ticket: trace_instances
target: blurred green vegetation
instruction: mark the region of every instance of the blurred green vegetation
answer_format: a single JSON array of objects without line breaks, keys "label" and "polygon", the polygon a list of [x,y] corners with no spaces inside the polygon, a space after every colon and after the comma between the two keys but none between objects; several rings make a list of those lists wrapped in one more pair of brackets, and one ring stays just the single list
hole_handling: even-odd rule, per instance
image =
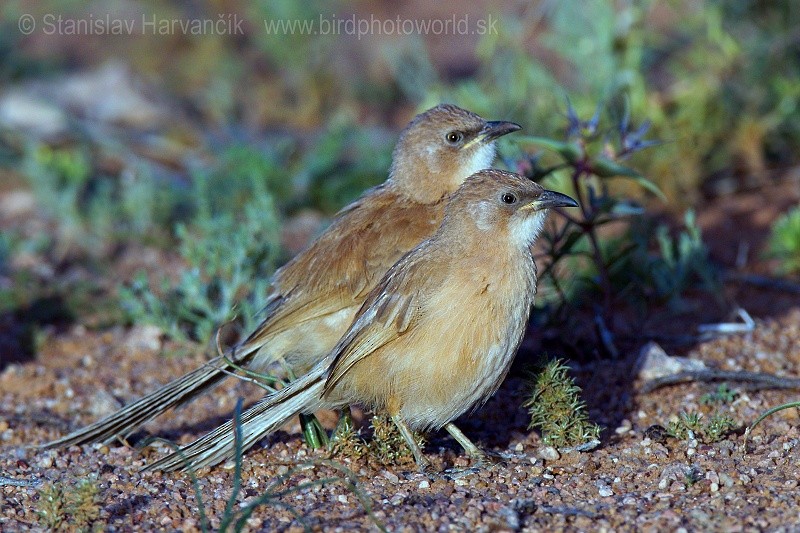
[{"label": "blurred green vegetation", "polygon": [[[266,294],[266,279],[287,256],[281,249],[281,225],[307,208],[328,216],[386,177],[396,130],[411,113],[443,101],[454,102],[492,119],[507,118],[523,124],[532,139],[501,139],[501,164],[584,198],[582,218],[550,232],[542,295],[547,312],[558,317],[568,306],[589,306],[597,293],[603,295],[605,311],[621,302],[638,306],[679,303],[688,288],[715,286],[714,273],[691,210],[705,184],[729,179],[761,184],[797,162],[800,151],[800,11],[791,0],[769,2],[712,0],[541,2],[491,11],[498,28],[474,41],[454,35],[447,52],[466,46],[463,54],[450,57],[420,35],[370,37],[363,43],[349,35],[270,34],[264,30],[264,20],[315,20],[332,14],[369,16],[371,8],[361,3],[213,0],[176,4],[157,0],[89,6],[73,0],[51,0],[31,5],[16,0],[0,5],[0,89],[55,84],[55,93],[40,93],[56,104],[63,79],[114,60],[130,65],[134,88],[170,110],[157,122],[126,128],[126,124],[96,125],[91,114],[66,111],[68,134],[53,139],[0,125],[0,164],[25,177],[50,225],[37,235],[4,235],[0,242],[0,268],[10,269],[11,257],[26,248],[56,261],[111,260],[126,243],[150,246],[176,253],[184,270],[168,277],[144,273],[119,281],[121,302],[128,320],[154,322],[177,338],[207,340],[216,327],[238,315],[238,327],[248,328]],[[107,13],[122,19],[189,19],[233,14],[242,19],[243,33],[98,36],[21,35],[17,25],[20,14],[31,13],[40,22],[48,12],[81,19]],[[772,252],[783,258],[786,272],[796,267],[797,226],[787,221],[773,230]],[[660,190],[672,211],[687,213],[678,235],[651,219],[641,206],[654,199]],[[377,3],[375,12],[390,13],[389,3]],[[569,156],[575,142],[583,158]]]},{"label": "blurred green vegetation", "polygon": [[[174,338],[208,341],[219,326],[238,317],[237,325],[246,333],[253,330],[259,319],[258,314],[267,297],[270,277],[275,268],[280,249],[279,222],[272,196],[264,183],[265,174],[255,160],[237,152],[243,161],[237,170],[242,173],[242,179],[234,180],[226,189],[213,188],[216,180],[230,177],[229,172],[219,171],[208,174],[200,173],[194,176],[194,196],[198,204],[190,226],[182,222],[176,226],[178,252],[186,267],[175,286],[164,276],[158,291],[151,285],[146,274],[142,271],[130,286],[121,287],[122,307],[133,322],[152,322]],[[224,189],[226,194],[215,194]],[[241,195],[246,201],[237,200]]]},{"label": "blurred green vegetation", "polygon": [[[800,11],[791,0],[765,3],[753,1],[659,2],[649,1],[614,3],[592,0],[585,2],[544,2],[531,10],[542,18],[539,25],[532,14],[518,21],[503,19],[503,32],[485,37],[477,49],[481,64],[475,78],[452,86],[442,82],[432,88],[426,103],[431,103],[456,91],[457,100],[480,113],[506,109],[533,133],[554,137],[563,125],[564,95],[568,94],[579,114],[591,114],[598,102],[611,102],[623,94],[629,102],[631,115],[651,121],[653,137],[665,143],[657,149],[635,158],[636,166],[662,189],[671,200],[686,204],[696,198],[702,180],[717,173],[743,172],[761,177],[768,169],[796,162],[796,149],[800,143],[800,110],[800,40],[795,29],[800,25]],[[532,57],[526,44],[540,27],[539,41],[557,58],[555,63],[567,73],[555,78],[553,69]]]},{"label": "blurred green vegetation", "polygon": [[794,208],[776,220],[771,229],[769,244],[769,255],[779,260],[779,267],[782,272],[788,274],[796,274],[800,273],[800,206]]}]

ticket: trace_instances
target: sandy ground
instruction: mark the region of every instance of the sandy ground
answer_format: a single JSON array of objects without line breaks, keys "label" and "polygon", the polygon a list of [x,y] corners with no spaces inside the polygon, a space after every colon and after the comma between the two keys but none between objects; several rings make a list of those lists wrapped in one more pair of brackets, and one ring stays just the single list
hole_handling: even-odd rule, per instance
[{"label": "sandy ground", "polygon": [[[241,487],[232,510],[239,513],[260,502],[244,524],[249,531],[270,531],[378,529],[378,523],[393,531],[446,530],[489,531],[539,530],[676,531],[800,531],[800,470],[798,410],[786,410],[769,418],[755,430],[745,454],[743,429],[766,409],[799,398],[796,391],[753,391],[741,383],[728,383],[739,394],[729,403],[709,407],[700,400],[718,384],[680,384],[645,393],[636,366],[640,342],[629,340],[619,359],[596,361],[572,367],[592,419],[605,427],[600,448],[590,452],[548,453],[521,405],[530,393],[524,365],[539,356],[529,338],[509,379],[482,409],[457,424],[484,448],[509,455],[508,464],[457,479],[431,478],[416,473],[412,462],[382,464],[373,458],[344,456],[307,448],[294,421],[244,455]],[[45,325],[27,342],[18,312],[0,315],[0,531],[42,530],[43,487],[57,486],[72,494],[86,479],[97,491],[92,528],[111,531],[198,530],[202,519],[191,477],[185,474],[139,473],[142,466],[169,451],[163,444],[140,449],[145,436],[154,435],[187,444],[229,418],[239,397],[253,402],[260,394],[252,385],[231,379],[210,394],[149,424],[128,442],[41,452],[34,447],[107,414],[202,363],[204,350],[170,343],[151,327],[104,327],[103,310],[89,310],[79,323]],[[647,327],[660,322],[664,348],[722,370],[745,370],[787,376],[800,376],[800,296],[789,292],[728,281],[723,304],[708,305],[704,298],[688,300],[684,315],[652,317]],[[770,266],[758,256],[771,220],[797,198],[796,183],[786,182],[779,187],[733,196],[699,210],[714,262],[731,272],[743,254],[732,252],[747,243],[745,272],[767,274]],[[707,420],[715,411],[732,416],[739,428],[717,443],[666,438],[657,429],[689,411],[701,412]],[[203,506],[213,528],[219,528],[234,484],[234,469],[227,465],[197,472]],[[754,331],[704,342],[668,343],[692,332],[698,323],[721,320],[738,303],[757,318]],[[456,443],[444,433],[430,435],[426,451],[440,469],[469,466]],[[136,265],[116,264],[122,272],[143,266],[162,270],[171,263],[159,255],[135,252]],[[41,264],[31,270],[41,277],[93,275]],[[326,460],[346,468],[362,498],[340,478],[343,474]],[[36,342],[36,358],[26,357],[21,343]],[[330,429],[336,420],[329,412],[321,418]],[[67,513],[65,527],[75,529],[76,520]],[[22,224],[37,222],[28,216]]]},{"label": "sandy ground", "polygon": [[[431,479],[415,472],[412,463],[380,464],[365,458],[331,457],[353,472],[372,507],[375,517],[370,519],[356,495],[341,482],[298,488],[302,485],[340,474],[322,463],[299,470],[282,483],[277,477],[289,473],[297,465],[324,461],[330,454],[307,449],[294,422],[245,455],[237,510],[266,492],[297,488],[258,507],[247,521],[248,531],[301,530],[304,523],[313,529],[376,529],[375,519],[391,530],[645,530],[790,531],[800,529],[800,472],[798,414],[793,409],[769,418],[755,431],[744,454],[741,430],[716,443],[657,438],[650,425],[665,425],[682,411],[720,409],[742,424],[753,420],[764,409],[798,397],[795,392],[742,392],[732,403],[717,407],[702,406],[700,397],[716,385],[690,384],[662,388],[646,395],[639,392],[641,382],[632,375],[633,359],[589,364],[576,371],[593,419],[607,427],[601,448],[588,453],[572,452],[542,459],[541,438],[526,428],[527,414],[519,407],[527,391],[524,380],[512,377],[485,407],[460,423],[465,431],[488,449],[513,455],[506,465],[457,479]],[[0,377],[0,474],[8,479],[61,484],[68,488],[83,479],[91,479],[99,489],[97,522],[105,530],[195,530],[201,520],[191,479],[187,474],[138,473],[140,468],[167,448],[141,450],[123,445],[74,447],[66,450],[42,452],[28,446],[52,439],[154,388],[156,384],[190,369],[202,360],[199,356],[172,358],[162,355],[170,350],[149,328],[115,329],[98,334],[77,326],[48,336],[36,361],[8,366]],[[753,333],[700,343],[687,354],[715,368],[797,375],[800,364],[800,308],[759,323]],[[148,425],[147,432],[185,443],[229,417],[237,397],[256,397],[246,384],[230,380],[217,391]],[[0,530],[38,529],[36,509],[41,507],[38,487],[4,485],[2,491]],[[199,479],[205,510],[214,528],[218,526],[234,482],[231,465],[200,471]],[[440,468],[467,466],[455,443],[444,434],[433,434],[426,449]]]}]

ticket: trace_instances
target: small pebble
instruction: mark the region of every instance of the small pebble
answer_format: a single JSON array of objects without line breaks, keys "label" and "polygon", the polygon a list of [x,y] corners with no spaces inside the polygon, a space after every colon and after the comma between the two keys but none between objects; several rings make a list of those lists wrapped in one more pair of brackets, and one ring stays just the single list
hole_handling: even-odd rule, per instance
[{"label": "small pebble", "polygon": [[539,457],[545,460],[550,461],[554,461],[559,459],[561,457],[557,449],[551,446],[547,446],[539,449],[537,453]]},{"label": "small pebble", "polygon": [[395,474],[389,471],[384,471],[380,474],[392,483],[395,484],[399,483],[399,477]]},{"label": "small pebble", "polygon": [[428,489],[430,486],[430,484],[428,480],[423,480],[419,483],[418,488],[421,490]]}]

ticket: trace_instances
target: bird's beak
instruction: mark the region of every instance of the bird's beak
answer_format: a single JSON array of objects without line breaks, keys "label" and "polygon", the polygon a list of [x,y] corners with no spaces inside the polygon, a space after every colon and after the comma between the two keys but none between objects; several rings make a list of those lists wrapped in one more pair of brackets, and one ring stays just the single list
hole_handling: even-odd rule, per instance
[{"label": "bird's beak", "polygon": [[513,122],[505,121],[488,121],[475,137],[468,142],[463,148],[467,148],[477,143],[483,144],[491,142],[500,137],[519,130],[523,128],[520,125]]},{"label": "bird's beak", "polygon": [[478,136],[483,142],[488,142],[508,134],[523,129],[520,125],[516,123],[507,121],[488,121],[479,133]]},{"label": "bird's beak", "polygon": [[539,197],[521,208],[526,209],[531,209],[536,211],[546,209],[557,207],[578,207],[578,203],[574,199],[567,195],[557,192],[545,189]]}]

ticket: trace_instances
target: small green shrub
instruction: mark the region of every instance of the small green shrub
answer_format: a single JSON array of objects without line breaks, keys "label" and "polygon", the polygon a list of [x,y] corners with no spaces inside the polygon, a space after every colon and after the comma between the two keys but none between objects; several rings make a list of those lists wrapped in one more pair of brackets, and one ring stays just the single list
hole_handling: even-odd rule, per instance
[{"label": "small green shrub", "polygon": [[[351,426],[337,432],[331,440],[330,447],[333,454],[340,455],[351,458],[357,458],[368,456],[383,464],[393,464],[414,462],[414,457],[403,437],[389,416],[382,415],[373,415],[371,422],[371,438],[363,439],[360,430],[356,430]],[[421,448],[425,446],[425,439],[422,434],[415,432],[415,439]]]},{"label": "small green shrub", "polygon": [[700,412],[682,412],[676,421],[670,422],[667,428],[667,434],[672,437],[681,440],[687,440],[691,438],[697,439],[705,443],[713,443],[721,440],[734,429],[738,426],[733,418],[729,416],[718,412],[713,414],[709,417],[707,422],[703,422],[703,416]]},{"label": "small green shrub", "polygon": [[98,172],[88,146],[53,148],[43,145],[30,146],[21,164],[22,171],[28,181],[45,216],[55,221],[57,234],[56,244],[61,255],[71,251],[87,252],[93,255],[102,255],[103,251],[119,241],[134,238],[154,240],[163,240],[163,228],[172,221],[181,201],[179,190],[160,182],[150,168],[143,165],[131,168],[119,176],[111,176]]},{"label": "small green shrub", "polygon": [[779,269],[782,274],[795,274],[800,273],[800,207],[795,207],[777,219],[772,226],[769,241],[769,255],[779,260]]},{"label": "small green shrub", "polygon": [[391,162],[392,139],[376,144],[374,137],[375,132],[356,127],[351,124],[333,123],[327,127],[315,142],[314,149],[307,152],[300,166],[302,176],[307,176],[309,197],[312,203],[326,213],[334,213],[360,195],[364,190],[386,180]]},{"label": "small green shrub", "polygon": [[[371,420],[372,432],[372,437],[369,443],[368,449],[371,455],[378,459],[379,462],[386,464],[395,464],[403,462],[413,462],[414,458],[412,453],[399,430],[390,417],[381,415],[374,415]],[[425,440],[421,434],[415,432],[415,439],[421,448],[425,446]]]},{"label": "small green shrub", "polygon": [[719,278],[709,259],[708,249],[703,239],[693,211],[689,209],[684,216],[684,226],[674,238],[665,224],[654,226],[648,218],[642,217],[633,223],[623,238],[609,240],[608,256],[620,258],[611,268],[612,285],[617,293],[634,305],[645,309],[650,305],[663,303],[678,304],[685,292],[698,286],[714,294],[719,286]]},{"label": "small green shrub", "polygon": [[549,362],[535,380],[531,396],[523,405],[529,409],[531,417],[530,428],[540,429],[545,444],[560,448],[580,446],[598,439],[601,430],[599,426],[589,421],[585,403],[580,398],[581,390],[568,375],[569,368],[560,359]]},{"label": "small green shrub", "polygon": [[727,383],[721,383],[714,392],[703,394],[700,399],[700,403],[706,405],[729,404],[735,400],[738,395],[737,391],[730,389]]},{"label": "small green shrub", "polygon": [[68,513],[66,509],[66,497],[62,486],[58,484],[47,484],[40,489],[39,494],[39,501],[37,507],[37,513],[39,524],[49,530],[58,530],[62,524],[66,522]]},{"label": "small green shrub", "polygon": [[[658,188],[646,178],[623,163],[634,153],[654,145],[654,141],[644,139],[649,127],[647,122],[637,127],[631,125],[624,102],[621,108],[609,107],[610,125],[603,120],[603,108],[599,106],[589,119],[581,119],[568,102],[567,126],[563,141],[545,137],[518,137],[516,141],[522,148],[521,159],[516,166],[532,179],[547,183],[551,188],[566,189],[578,200],[580,211],[576,214],[561,212],[567,223],[559,227],[551,224],[543,234],[546,259],[540,278],[552,282],[564,304],[571,293],[586,289],[600,291],[602,315],[609,315],[616,295],[611,276],[613,267],[628,256],[633,247],[626,245],[612,255],[608,254],[608,243],[599,237],[601,227],[614,223],[625,224],[641,210],[633,209],[630,202],[611,190],[610,181],[616,178],[629,181],[654,194],[660,195]],[[557,279],[557,268],[560,262],[568,262],[569,277]],[[537,147],[544,148],[551,158],[532,150]]]},{"label": "small green shrub", "polygon": [[38,523],[49,530],[63,531],[88,531],[93,523],[99,518],[102,501],[100,497],[100,489],[94,480],[88,479],[81,479],[71,487],[67,488],[60,484],[53,483],[44,485],[39,492],[39,500],[37,508],[37,515],[39,519]]},{"label": "small green shrub", "polygon": [[173,286],[163,277],[158,288],[152,287],[145,274],[140,274],[131,285],[120,287],[120,299],[128,318],[133,321],[155,324],[173,338],[207,342],[217,328],[237,316],[242,331],[252,331],[257,323],[257,315],[268,293],[270,279],[280,250],[277,214],[270,195],[262,192],[245,205],[239,218],[230,213],[202,216],[192,227],[180,223],[177,228],[178,250],[187,267]]}]

